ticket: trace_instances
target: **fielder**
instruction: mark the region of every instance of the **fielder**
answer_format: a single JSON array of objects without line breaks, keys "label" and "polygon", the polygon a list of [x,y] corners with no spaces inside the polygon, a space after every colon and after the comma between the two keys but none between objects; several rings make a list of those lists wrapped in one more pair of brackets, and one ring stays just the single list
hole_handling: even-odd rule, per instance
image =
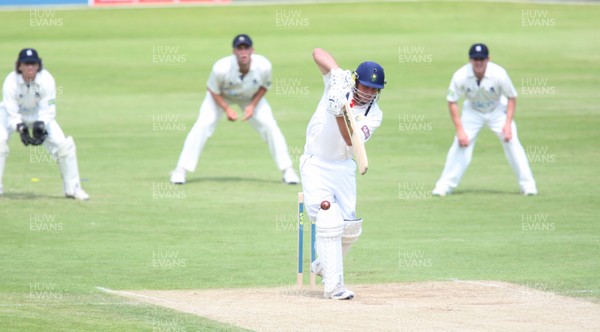
[{"label": "fielder", "polygon": [[235,37],[233,41],[233,55],[218,60],[214,65],[207,84],[207,94],[200,108],[198,119],[192,128],[185,141],[176,169],[172,172],[170,181],[175,184],[184,184],[186,180],[186,172],[194,172],[201,153],[209,137],[213,134],[218,122],[225,113],[229,121],[236,121],[238,117],[236,111],[231,108],[232,103],[238,105],[244,112],[243,120],[248,121],[267,143],[272,156],[283,177],[283,182],[287,184],[296,184],[300,181],[293,168],[286,141],[273,116],[271,108],[264,96],[271,85],[271,63],[263,56],[254,54],[252,39],[247,35],[241,34]]},{"label": "fielder", "polygon": [[[354,103],[353,112],[360,117],[356,129],[361,132],[360,137],[366,142],[381,124],[383,115],[377,103],[380,92],[384,87],[385,77],[383,68],[375,62],[364,62],[359,65],[354,73],[340,69],[334,58],[324,50],[318,48],[313,51],[313,58],[322,74],[324,83],[324,93],[308,125],[305,151],[300,160],[300,167],[306,210],[311,220],[316,220],[316,248],[318,257],[310,267],[313,272],[323,277],[324,297],[329,299],[348,300],[354,298],[354,293],[344,287],[343,258],[362,233],[362,219],[358,219],[355,214],[356,198],[356,164],[352,159],[351,141],[342,114],[342,105],[348,101]],[[330,202],[330,208],[326,210],[321,209],[321,204],[324,200]]]},{"label": "fielder", "polygon": [[[35,49],[28,48],[20,51],[16,64],[15,71],[11,72],[6,78],[3,85],[3,100],[0,104],[0,195],[3,191],[2,178],[6,161],[9,152],[8,141],[13,130],[18,132],[24,145],[43,145],[52,158],[57,161],[63,181],[63,190],[66,197],[81,200],[89,200],[89,195],[81,188],[75,144],[71,136],[66,137],[55,119],[56,115],[56,90],[54,78],[47,70],[43,69],[42,60]],[[33,138],[28,132],[31,127]]]},{"label": "fielder", "polygon": [[[525,195],[537,195],[536,184],[532,174],[526,154],[518,138],[516,125],[513,119],[515,111],[517,93],[506,71],[495,63],[489,62],[489,52],[487,46],[483,44],[473,44],[469,50],[470,62],[458,70],[452,77],[447,98],[450,115],[456,129],[456,136],[448,154],[444,169],[432,192],[433,195],[442,196],[448,195],[457,187],[471,160],[474,146],[480,130],[485,126],[489,127],[500,139],[507,159],[517,177],[521,193]],[[463,107],[462,116],[459,116],[457,102],[464,94],[465,100]]]}]

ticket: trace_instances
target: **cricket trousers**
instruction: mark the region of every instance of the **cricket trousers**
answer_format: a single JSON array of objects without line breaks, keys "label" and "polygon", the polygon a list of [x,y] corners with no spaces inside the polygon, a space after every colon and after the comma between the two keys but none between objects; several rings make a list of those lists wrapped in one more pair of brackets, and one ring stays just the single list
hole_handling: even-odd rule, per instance
[{"label": "cricket trousers", "polygon": [[[218,106],[211,95],[208,92],[200,108],[199,115],[197,120],[188,135],[184,143],[183,149],[180,155],[177,166],[191,172],[195,171],[200,156],[209,137],[213,135],[219,120],[221,119],[224,114],[223,110]],[[248,121],[261,137],[268,144],[269,150],[279,170],[283,171],[293,165],[290,157],[286,141],[273,116],[271,108],[265,98],[262,98],[257,105],[252,116]],[[243,111],[247,104],[238,104]]]},{"label": "cricket trousers", "polygon": [[506,121],[506,106],[497,108],[493,111],[488,113],[479,112],[468,108],[464,108],[461,117],[461,121],[465,132],[469,140],[469,145],[466,147],[460,147],[456,136],[448,153],[445,165],[441,176],[436,185],[436,189],[449,192],[458,186],[463,176],[471,161],[474,147],[480,130],[485,126],[489,127],[498,137],[502,145],[506,157],[517,178],[520,188],[522,192],[532,191],[537,192],[536,184],[524,149],[519,140],[516,125],[514,120],[511,125],[512,131],[512,137],[509,142],[505,142],[503,137],[502,130]]},{"label": "cricket trousers", "polygon": [[352,220],[356,219],[355,209],[356,205],[356,165],[355,161],[351,159],[343,160],[326,160],[313,155],[302,154],[300,161],[300,170],[305,201],[305,208],[311,220],[315,220],[320,207],[321,202],[325,200],[338,205],[344,220]]},{"label": "cricket trousers", "polygon": [[[74,142],[72,147],[73,153],[66,156],[61,156],[61,146],[66,146],[68,141],[59,125],[55,120],[52,120],[46,124],[45,128],[48,133],[48,137],[43,141],[43,146],[28,146],[30,162],[37,160],[40,156],[41,150],[45,149],[52,159],[58,163],[60,172],[63,179],[63,188],[66,194],[73,195],[76,187],[80,187],[79,173],[76,156],[74,151],[75,149]],[[3,190],[2,183],[5,166],[9,151],[8,142],[15,129],[10,127],[8,123],[8,113],[4,107],[0,107],[0,194]],[[34,125],[32,120],[23,122],[30,128]]]}]

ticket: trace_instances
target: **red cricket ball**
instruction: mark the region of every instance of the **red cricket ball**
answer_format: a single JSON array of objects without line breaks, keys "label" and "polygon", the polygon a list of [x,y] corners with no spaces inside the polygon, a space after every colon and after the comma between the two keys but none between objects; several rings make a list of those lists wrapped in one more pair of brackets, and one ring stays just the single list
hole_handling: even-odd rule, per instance
[{"label": "red cricket ball", "polygon": [[329,209],[331,205],[329,201],[326,200],[321,202],[321,209],[326,210],[328,210]]}]

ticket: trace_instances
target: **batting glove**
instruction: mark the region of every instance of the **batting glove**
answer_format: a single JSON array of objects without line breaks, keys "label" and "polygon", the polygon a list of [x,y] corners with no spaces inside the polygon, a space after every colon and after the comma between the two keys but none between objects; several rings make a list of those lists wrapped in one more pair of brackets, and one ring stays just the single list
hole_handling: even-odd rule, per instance
[{"label": "batting glove", "polygon": [[348,70],[343,70],[340,68],[336,68],[331,70],[331,74],[330,85],[333,87],[339,87],[342,89],[346,89],[352,86],[353,84],[352,75],[350,71]]},{"label": "batting glove", "polygon": [[350,93],[349,90],[336,87],[331,87],[328,94],[326,107],[328,112],[337,117],[342,116],[342,108]]},{"label": "batting glove", "polygon": [[21,140],[25,146],[29,145],[30,143],[29,129],[28,129],[27,125],[23,123],[18,123],[20,124],[17,124],[16,128],[20,135]]}]

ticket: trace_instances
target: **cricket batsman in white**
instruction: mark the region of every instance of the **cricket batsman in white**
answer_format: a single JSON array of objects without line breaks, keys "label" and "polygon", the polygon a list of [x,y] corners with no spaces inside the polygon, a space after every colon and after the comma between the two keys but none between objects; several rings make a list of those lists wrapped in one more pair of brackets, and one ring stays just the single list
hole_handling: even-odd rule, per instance
[{"label": "cricket batsman in white", "polygon": [[[35,146],[43,144],[47,151],[57,163],[63,180],[63,190],[66,197],[78,200],[89,200],[89,195],[81,188],[76,152],[76,147],[72,137],[66,137],[56,121],[56,90],[54,78],[47,70],[43,69],[42,60],[35,49],[27,48],[20,51],[16,64],[16,69],[6,77],[3,86],[3,99],[0,105],[0,194],[3,194],[2,178],[9,150],[8,140],[12,132],[17,132],[25,146],[31,145]],[[31,127],[32,133],[28,133]]]},{"label": "cricket batsman in white", "polygon": [[218,60],[214,65],[207,84],[207,91],[206,96],[200,108],[198,119],[187,136],[175,170],[171,174],[171,182],[175,184],[184,184],[186,180],[186,173],[195,171],[201,153],[209,137],[213,134],[218,122],[225,113],[229,121],[236,121],[238,116],[232,105],[238,105],[244,112],[243,121],[248,121],[268,145],[271,154],[278,168],[282,173],[282,181],[287,184],[297,184],[300,180],[293,168],[286,141],[273,116],[271,108],[264,96],[270,87],[272,79],[272,65],[264,56],[254,54],[253,42],[247,34],[240,34],[233,39],[233,55]]},{"label": "cricket batsman in white", "polygon": [[[496,64],[489,61],[489,51],[486,45],[478,43],[471,46],[469,52],[470,62],[454,73],[451,81],[447,98],[450,115],[456,129],[456,136],[448,153],[444,169],[432,192],[435,196],[445,196],[451,193],[458,185],[471,161],[473,151],[477,137],[481,129],[485,126],[489,127],[499,138],[503,147],[505,155],[517,178],[520,188],[520,192],[524,195],[538,195],[537,187],[525,151],[518,138],[516,125],[513,119],[515,114],[517,93],[505,69]],[[466,96],[461,116],[457,103],[462,96]]]},{"label": "cricket batsman in white", "polygon": [[[318,48],[313,51],[313,58],[323,76],[324,92],[315,112],[308,124],[304,152],[300,160],[300,169],[307,213],[312,220],[316,220],[316,248],[318,257],[311,266],[312,271],[323,278],[324,297],[329,299],[348,300],[354,298],[354,293],[344,287],[343,258],[362,233],[362,219],[356,218],[356,164],[352,157],[351,140],[342,115],[342,108],[345,103],[353,104],[352,111],[358,117],[356,130],[364,142],[368,141],[374,132],[381,124],[383,115],[377,103],[380,92],[384,87],[385,77],[383,68],[375,62],[364,62],[359,65],[354,73],[340,68],[333,57],[324,50]],[[330,202],[330,209],[322,209],[320,204],[324,201]]]}]

